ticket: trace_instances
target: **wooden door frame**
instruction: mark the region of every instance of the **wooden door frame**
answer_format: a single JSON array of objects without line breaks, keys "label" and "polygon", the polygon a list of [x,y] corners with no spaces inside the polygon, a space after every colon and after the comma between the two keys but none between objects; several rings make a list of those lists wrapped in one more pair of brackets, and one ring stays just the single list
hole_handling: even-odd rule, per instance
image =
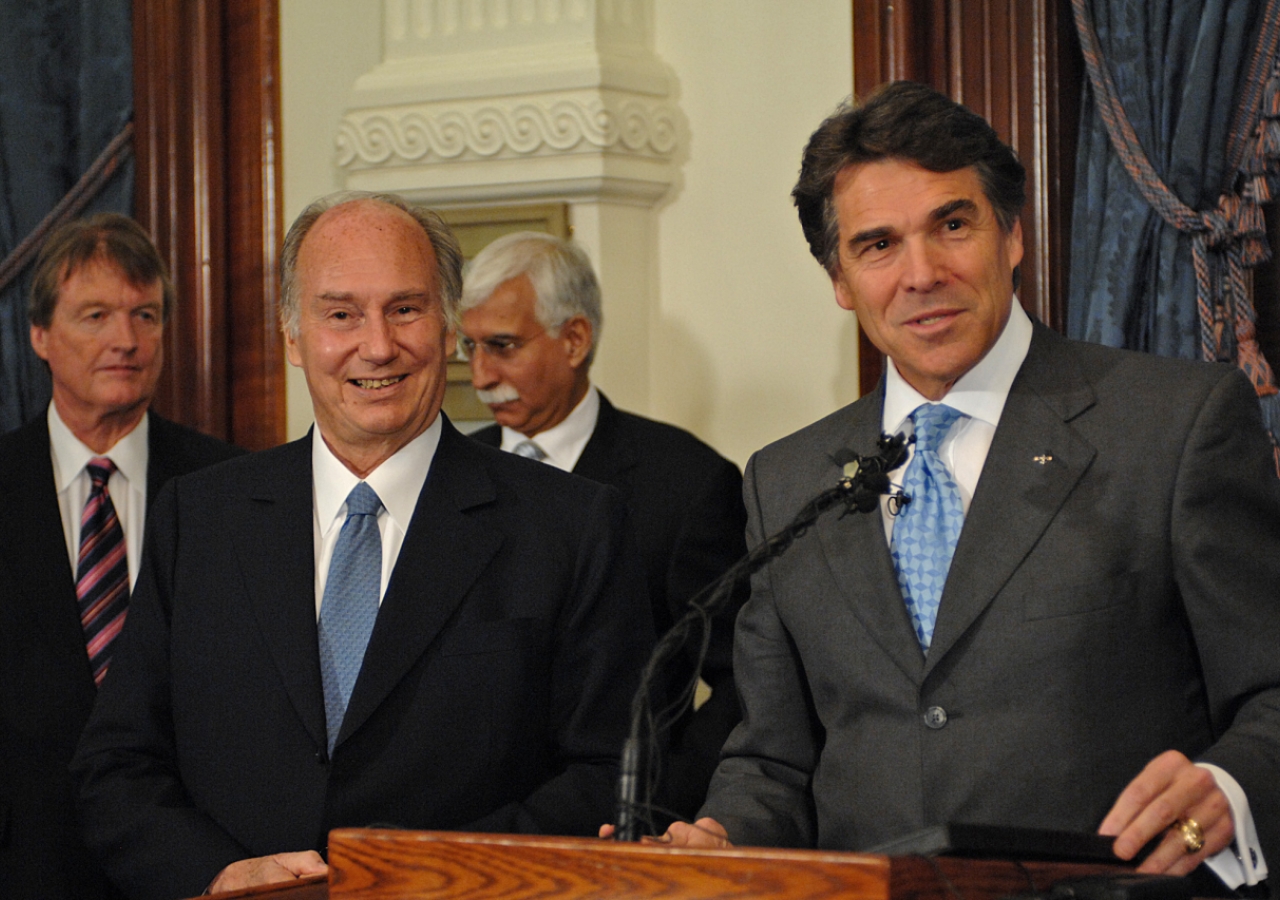
[{"label": "wooden door frame", "polygon": [[136,168],[135,217],[150,232],[171,269],[178,296],[177,313],[166,329],[166,364],[154,404],[157,411],[183,423],[254,450],[282,443],[285,435],[284,353],[276,318],[279,249],[282,241],[280,171],[279,13],[277,0],[133,0],[134,110]]}]

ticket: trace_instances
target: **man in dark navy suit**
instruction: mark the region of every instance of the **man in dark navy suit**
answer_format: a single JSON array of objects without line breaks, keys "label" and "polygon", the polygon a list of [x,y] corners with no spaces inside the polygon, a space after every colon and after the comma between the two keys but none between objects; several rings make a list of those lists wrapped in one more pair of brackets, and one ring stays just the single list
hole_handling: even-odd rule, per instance
[{"label": "man in dark navy suit", "polygon": [[[147,508],[168,479],[235,455],[235,448],[147,412],[163,362],[163,332],[174,305],[174,290],[162,261],[144,230],[125,216],[106,214],[67,224],[48,239],[36,264],[29,314],[33,347],[49,367],[54,395],[46,412],[0,440],[0,579],[6,590],[0,609],[0,829],[0,897],[91,898],[109,896],[107,881],[80,841],[74,818],[74,791],[67,767],[112,656],[112,640],[127,613],[128,582],[136,580]],[[113,469],[106,486],[124,544],[115,544],[118,577],[111,603],[95,621],[92,610],[80,612],[76,577],[82,539],[92,540],[80,524],[92,491],[91,461],[110,460]]]},{"label": "man in dark navy suit", "polygon": [[317,425],[304,439],[177,480],[159,498],[128,631],[75,758],[86,839],[120,887],[138,899],[183,897],[320,874],[331,828],[383,824],[425,829],[589,835],[612,809],[628,705],[653,640],[651,619],[623,502],[612,490],[465,439],[440,413],[461,283],[458,243],[438,216],[392,195],[347,194],[321,199],[303,211],[284,241],[281,318],[289,360],[306,374]]},{"label": "man in dark navy suit", "polygon": [[[474,388],[493,413],[497,423],[472,435],[483,443],[541,460],[557,468],[618,488],[627,500],[643,556],[655,623],[660,635],[684,614],[688,600],[745,554],[745,515],[739,469],[692,435],[676,427],[616,409],[590,381],[589,371],[602,329],[600,288],[587,256],[578,246],[545,234],[522,232],[498,239],[476,256],[463,283],[462,345],[470,361]],[[732,628],[740,600],[713,618],[709,654],[701,672],[712,696],[695,711],[690,707],[675,723],[657,803],[686,818],[694,814],[702,801],[724,740],[740,718],[731,667]],[[693,679],[692,649],[670,674],[673,688]]]}]

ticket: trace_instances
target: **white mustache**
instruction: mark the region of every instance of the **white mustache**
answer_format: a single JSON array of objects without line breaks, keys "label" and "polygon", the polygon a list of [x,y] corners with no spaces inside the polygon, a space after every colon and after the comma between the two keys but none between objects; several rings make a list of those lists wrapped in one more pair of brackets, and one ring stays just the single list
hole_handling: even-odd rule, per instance
[{"label": "white mustache", "polygon": [[491,390],[476,389],[476,395],[481,402],[486,405],[496,405],[520,400],[519,392],[512,386],[508,384],[502,384]]}]

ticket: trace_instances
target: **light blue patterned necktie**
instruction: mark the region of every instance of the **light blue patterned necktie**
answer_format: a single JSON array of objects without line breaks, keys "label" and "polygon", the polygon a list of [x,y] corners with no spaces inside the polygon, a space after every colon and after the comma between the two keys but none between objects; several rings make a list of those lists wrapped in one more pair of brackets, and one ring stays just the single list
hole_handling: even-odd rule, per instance
[{"label": "light blue patterned necktie", "polygon": [[327,578],[319,620],[319,646],[329,751],[333,750],[378,612],[382,561],[381,542],[377,516],[382,504],[375,491],[361,481],[347,497],[347,516],[335,546]]},{"label": "light blue patterned necktie", "polygon": [[926,652],[930,646],[942,594],[964,517],[963,506],[956,482],[941,460],[937,450],[961,412],[942,404],[923,404],[912,413],[916,439],[913,456],[904,476],[902,490],[911,499],[895,521],[892,534],[892,554],[900,586],[922,650]]}]

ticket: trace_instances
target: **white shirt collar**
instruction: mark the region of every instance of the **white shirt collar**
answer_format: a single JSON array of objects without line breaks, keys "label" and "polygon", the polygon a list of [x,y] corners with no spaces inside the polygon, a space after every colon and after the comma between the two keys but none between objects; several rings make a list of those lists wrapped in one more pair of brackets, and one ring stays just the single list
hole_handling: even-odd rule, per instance
[{"label": "white shirt collar", "polygon": [[50,402],[47,412],[47,418],[53,462],[56,490],[61,493],[78,477],[92,458],[99,456],[108,456],[129,483],[144,489],[146,484],[149,429],[149,415],[144,414],[138,425],[105,453],[96,453],[81,442],[63,421],[56,409],[56,403]]},{"label": "white shirt collar", "polygon": [[[590,439],[597,423],[600,405],[600,395],[592,383],[583,398],[563,421],[551,428],[539,433],[531,439],[548,455],[544,462],[566,471],[572,471]],[[519,432],[504,426],[502,430],[501,450],[510,452],[527,437]]]},{"label": "white shirt collar", "polygon": [[[970,418],[986,422],[993,428],[998,425],[1011,386],[1029,350],[1033,329],[1030,319],[1014,296],[1009,319],[997,342],[983,358],[957,381],[946,395],[943,402]],[[903,431],[907,419],[918,406],[929,401],[907,383],[891,362],[886,367],[885,397],[882,418],[882,430],[891,434]]]},{"label": "white shirt collar", "polygon": [[[407,531],[439,443],[442,430],[442,417],[439,413],[425,431],[382,463],[364,479],[374,490],[382,502],[386,512],[403,532]],[[317,520],[322,535],[336,522],[350,492],[360,480],[332,453],[316,426],[312,433],[313,487]]]}]

